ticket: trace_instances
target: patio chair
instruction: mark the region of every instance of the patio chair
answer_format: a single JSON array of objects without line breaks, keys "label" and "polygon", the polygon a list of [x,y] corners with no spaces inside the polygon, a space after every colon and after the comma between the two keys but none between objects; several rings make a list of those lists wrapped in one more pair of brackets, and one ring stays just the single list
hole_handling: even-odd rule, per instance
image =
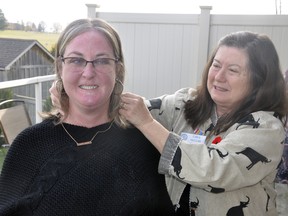
[{"label": "patio chair", "polygon": [[0,126],[5,142],[6,143],[1,146],[8,147],[9,147],[17,135],[24,129],[30,126],[31,126],[31,120],[28,113],[27,109],[23,100],[15,99],[9,99],[11,100],[6,100],[2,102],[0,102]]}]

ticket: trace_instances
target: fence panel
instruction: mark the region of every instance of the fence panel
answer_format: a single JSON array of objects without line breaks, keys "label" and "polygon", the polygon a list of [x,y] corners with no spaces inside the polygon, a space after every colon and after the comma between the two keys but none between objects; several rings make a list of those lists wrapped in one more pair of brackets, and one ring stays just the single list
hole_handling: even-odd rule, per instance
[{"label": "fence panel", "polygon": [[162,14],[116,13],[98,12],[92,13],[88,6],[88,16],[103,18],[115,27],[119,33],[122,40],[127,69],[127,73],[125,81],[125,90],[134,92],[142,95],[146,97],[154,97],[166,93],[171,93],[180,88],[189,86],[196,87],[200,81],[203,68],[208,57],[220,38],[229,33],[237,31],[247,30],[267,34],[273,41],[278,52],[283,72],[288,68],[288,44],[285,39],[288,38],[288,15],[210,15],[211,6],[201,6],[201,14]]}]

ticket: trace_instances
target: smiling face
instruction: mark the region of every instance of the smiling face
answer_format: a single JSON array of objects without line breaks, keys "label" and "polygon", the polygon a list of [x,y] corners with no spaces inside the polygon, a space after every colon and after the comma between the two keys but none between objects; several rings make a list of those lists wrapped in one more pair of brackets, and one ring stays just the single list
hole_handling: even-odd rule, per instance
[{"label": "smiling face", "polygon": [[247,69],[248,62],[247,55],[244,50],[233,47],[221,46],[218,50],[210,67],[207,82],[207,87],[212,99],[216,105],[217,114],[222,115],[228,113],[241,103],[242,100],[248,95],[249,89],[249,73]]},{"label": "smiling face", "polygon": [[[116,74],[116,63],[112,61],[112,66],[105,70],[99,70],[89,63],[81,70],[74,70],[72,64],[70,66],[68,61],[62,62],[61,78],[66,92],[69,97],[69,113],[77,110],[81,112],[97,112],[107,116],[111,93],[112,93],[115,84]],[[94,30],[83,33],[74,38],[67,46],[63,55],[64,58],[71,57],[83,58],[89,61],[101,58],[110,58],[115,59],[112,47],[105,38],[103,34]]]}]

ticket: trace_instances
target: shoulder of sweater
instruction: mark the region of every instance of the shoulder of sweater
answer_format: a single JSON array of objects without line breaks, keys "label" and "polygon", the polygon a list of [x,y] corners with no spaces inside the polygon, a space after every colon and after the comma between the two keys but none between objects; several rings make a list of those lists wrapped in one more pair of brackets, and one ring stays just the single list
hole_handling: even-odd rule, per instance
[{"label": "shoulder of sweater", "polygon": [[42,121],[31,126],[30,128],[34,128],[32,129],[39,128],[43,128],[48,127],[55,126],[54,121],[52,118],[48,118],[50,119],[45,119]]},{"label": "shoulder of sweater", "polygon": [[184,88],[182,88],[178,90],[174,93],[178,98],[189,99],[193,98],[193,96],[196,92],[196,89],[188,87]]},{"label": "shoulder of sweater", "polygon": [[175,107],[181,108],[184,104],[186,102],[189,100],[192,100],[195,96],[196,90],[192,88],[186,87],[188,88],[182,88],[176,91],[173,95],[175,102],[174,100]]},{"label": "shoulder of sweater", "polygon": [[54,124],[52,119],[46,119],[42,121],[43,122],[37,123],[36,124],[29,126],[31,127],[28,127],[21,132],[21,134],[25,134],[25,135],[41,133],[45,131],[47,131],[47,129],[52,127],[56,125]]},{"label": "shoulder of sweater", "polygon": [[255,120],[256,121],[260,121],[262,123],[267,122],[268,125],[268,122],[270,126],[272,124],[279,125],[281,127],[283,127],[284,126],[280,119],[275,116],[275,112],[269,111],[256,111],[258,112],[253,112],[252,114]]},{"label": "shoulder of sweater", "polygon": [[42,122],[35,124],[25,129],[17,135],[12,144],[11,143],[11,148],[16,149],[21,149],[25,148],[26,149],[35,146],[35,143],[39,143],[40,139],[42,143],[43,140],[47,141],[51,138],[52,139],[54,139],[56,130],[52,130],[53,120],[49,119],[51,120],[46,119],[48,120],[43,120]]},{"label": "shoulder of sweater", "polygon": [[182,88],[176,91],[173,95],[173,97],[174,97],[176,101],[187,101],[193,99],[195,96],[196,90],[192,88],[188,88],[188,87],[186,88]]}]

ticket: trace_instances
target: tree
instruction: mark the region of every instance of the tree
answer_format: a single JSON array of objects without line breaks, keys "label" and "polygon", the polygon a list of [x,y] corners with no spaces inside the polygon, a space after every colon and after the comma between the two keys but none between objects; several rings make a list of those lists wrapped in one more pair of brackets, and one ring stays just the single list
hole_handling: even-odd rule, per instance
[{"label": "tree", "polygon": [[0,30],[4,30],[7,24],[7,21],[4,14],[0,8]]},{"label": "tree", "polygon": [[21,22],[21,30],[25,30],[25,25],[23,19]]},{"label": "tree", "polygon": [[46,25],[44,21],[41,21],[38,25],[38,32],[45,32]]},{"label": "tree", "polygon": [[35,31],[33,32],[37,31],[37,29],[35,23],[33,21],[32,26],[32,31]]},{"label": "tree", "polygon": [[59,33],[62,29],[62,27],[60,23],[55,23],[53,24],[54,32],[55,33]]},{"label": "tree", "polygon": [[25,31],[32,31],[32,22],[28,21],[26,24],[25,29]]}]

